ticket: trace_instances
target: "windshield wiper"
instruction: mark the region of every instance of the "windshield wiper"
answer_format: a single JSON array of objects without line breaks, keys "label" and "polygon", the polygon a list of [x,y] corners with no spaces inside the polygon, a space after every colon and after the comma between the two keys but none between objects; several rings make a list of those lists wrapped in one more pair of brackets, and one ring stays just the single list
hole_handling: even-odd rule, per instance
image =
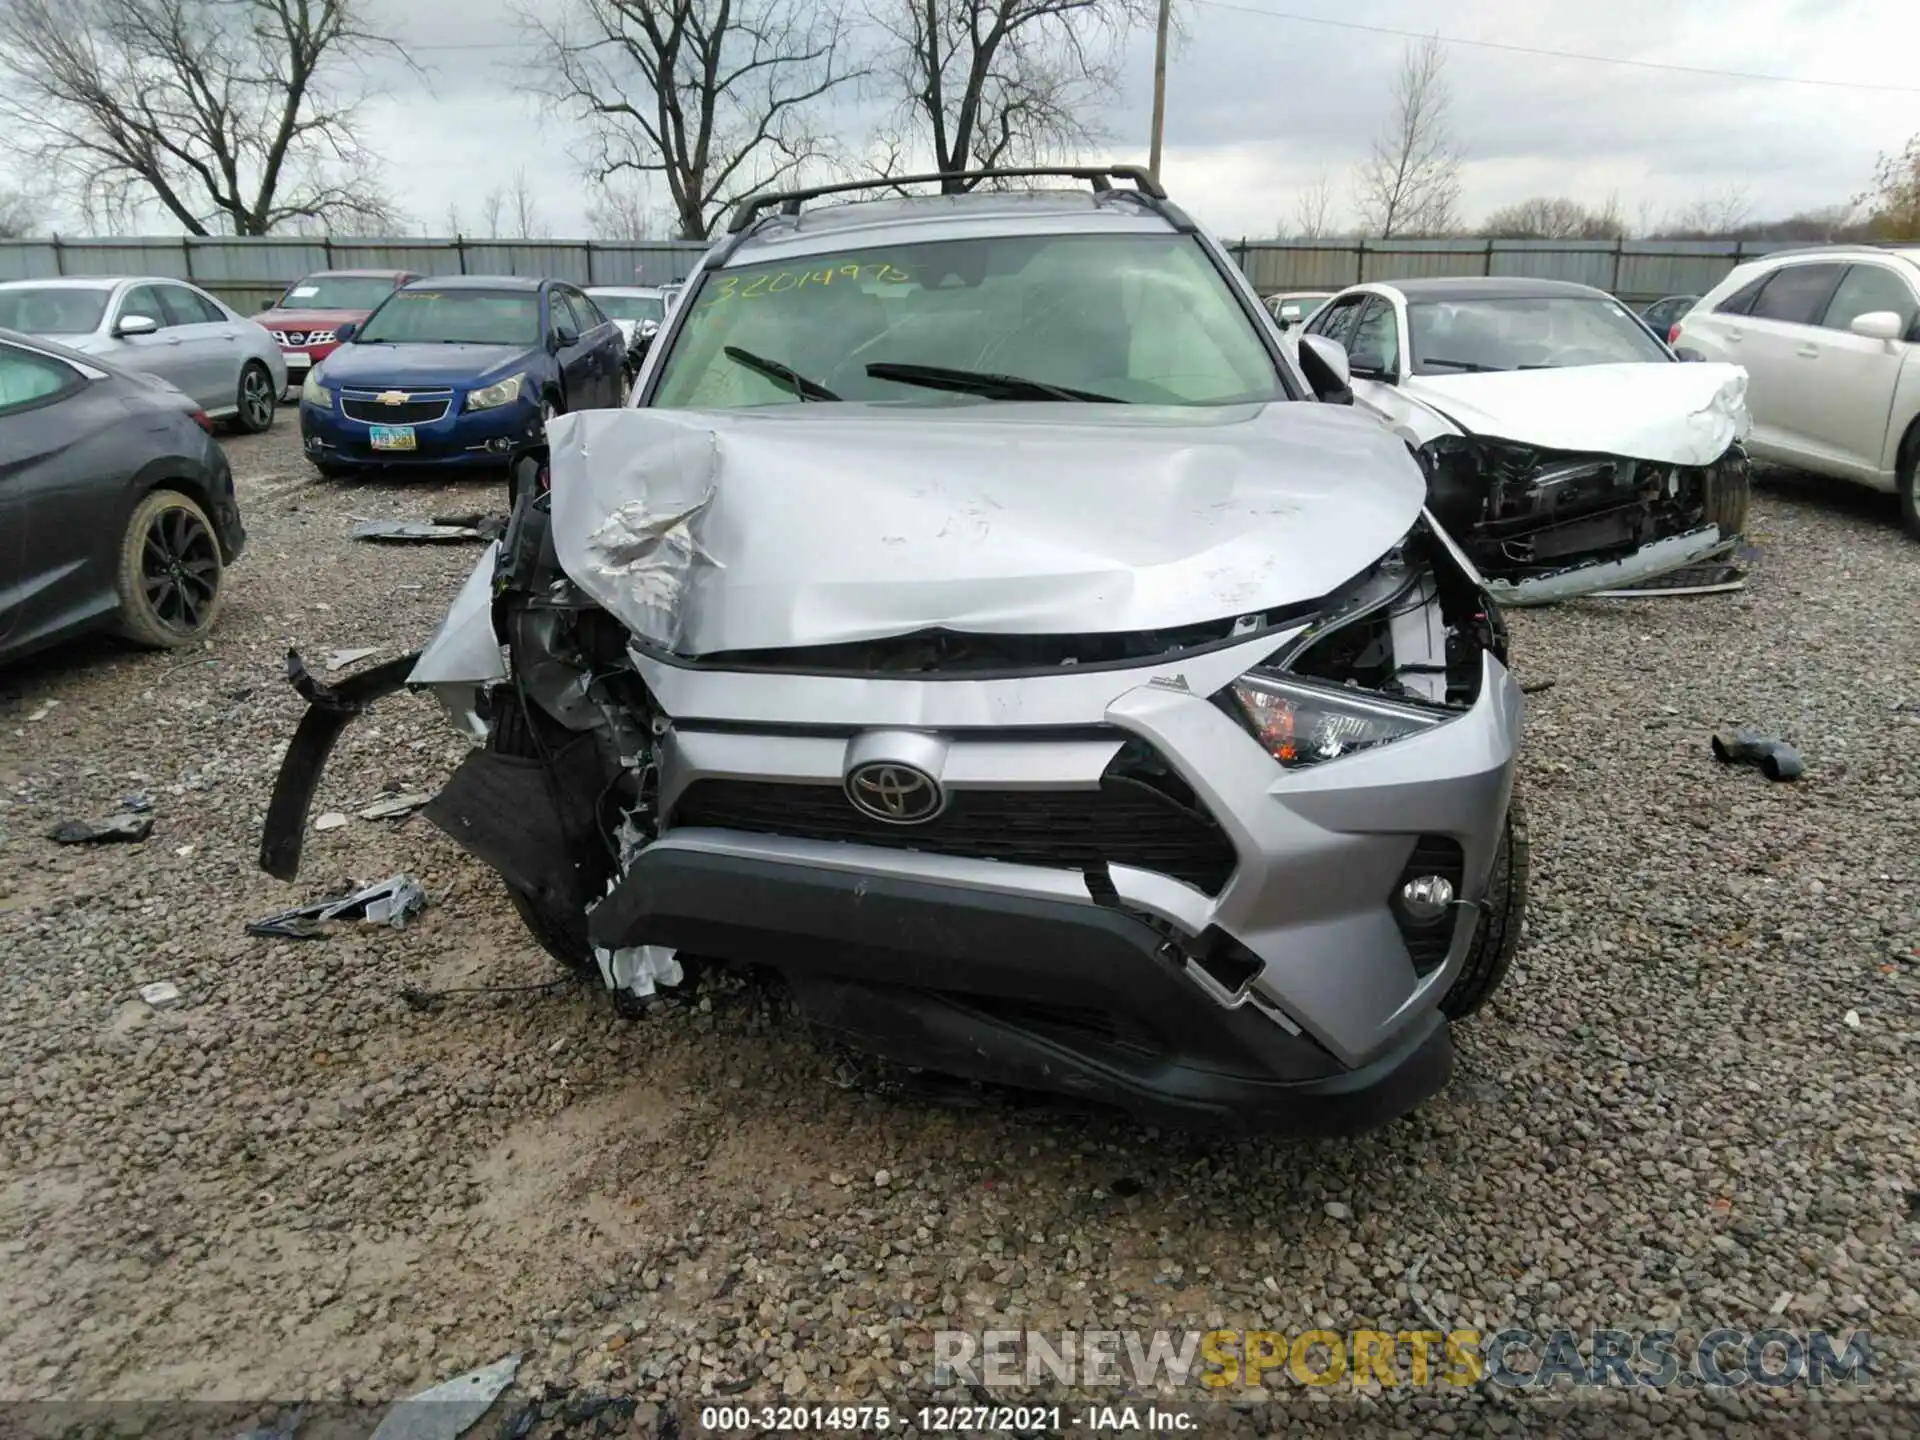
[{"label": "windshield wiper", "polygon": [[1473,372],[1494,373],[1503,371],[1505,367],[1495,366],[1461,360],[1432,357],[1421,357],[1417,363],[1423,366],[1436,366]]},{"label": "windshield wiper", "polygon": [[866,374],[872,378],[1000,400],[1065,400],[1095,403],[1125,403],[1116,397],[1010,375],[907,363],[876,362],[866,365]]},{"label": "windshield wiper", "polygon": [[728,345],[723,348],[723,353],[730,359],[781,385],[804,401],[837,401],[841,398],[832,391],[779,362],[765,358],[736,346]]}]

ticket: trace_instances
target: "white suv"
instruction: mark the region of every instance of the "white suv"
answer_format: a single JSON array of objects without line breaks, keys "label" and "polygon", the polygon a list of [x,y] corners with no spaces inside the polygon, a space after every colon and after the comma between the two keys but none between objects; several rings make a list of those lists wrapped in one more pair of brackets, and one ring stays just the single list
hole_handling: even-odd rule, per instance
[{"label": "white suv", "polygon": [[1783,252],[1738,267],[1675,326],[1673,346],[1683,359],[1737,362],[1750,375],[1747,401],[1754,422],[1748,447],[1755,456],[1899,494],[1905,528],[1920,539],[1920,506],[1916,500],[1916,471],[1920,469],[1920,247],[1847,246]]}]

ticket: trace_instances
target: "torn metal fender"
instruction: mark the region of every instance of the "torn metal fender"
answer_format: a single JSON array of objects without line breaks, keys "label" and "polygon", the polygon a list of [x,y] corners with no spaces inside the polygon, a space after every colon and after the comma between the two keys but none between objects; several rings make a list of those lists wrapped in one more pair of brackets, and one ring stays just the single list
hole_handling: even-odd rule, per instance
[{"label": "torn metal fender", "polygon": [[482,685],[506,679],[507,671],[493,617],[493,589],[500,544],[490,545],[460,589],[435,635],[418,655],[418,662],[406,682],[411,685],[473,684]]},{"label": "torn metal fender", "polygon": [[1718,524],[1712,525],[1650,543],[1631,555],[1615,561],[1575,566],[1547,575],[1516,582],[1490,577],[1484,583],[1500,605],[1518,607],[1546,605],[1603,591],[1629,587],[1693,564],[1729,546],[1733,541],[1722,537]]},{"label": "torn metal fender", "polygon": [[349,723],[376,701],[403,688],[421,654],[413,652],[330,684],[312,676],[298,652],[290,650],[286,662],[287,679],[310,704],[287,748],[276,779],[263,828],[260,868],[278,879],[289,880],[297,876],[308,813],[331,750]]}]

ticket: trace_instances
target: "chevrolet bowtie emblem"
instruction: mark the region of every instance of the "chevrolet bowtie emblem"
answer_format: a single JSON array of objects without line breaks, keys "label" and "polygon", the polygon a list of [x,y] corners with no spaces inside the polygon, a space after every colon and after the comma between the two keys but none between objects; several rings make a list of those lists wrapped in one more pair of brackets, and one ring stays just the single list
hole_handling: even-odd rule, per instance
[{"label": "chevrolet bowtie emblem", "polygon": [[378,403],[388,406],[397,406],[406,402],[409,397],[405,392],[390,390],[377,396]]}]

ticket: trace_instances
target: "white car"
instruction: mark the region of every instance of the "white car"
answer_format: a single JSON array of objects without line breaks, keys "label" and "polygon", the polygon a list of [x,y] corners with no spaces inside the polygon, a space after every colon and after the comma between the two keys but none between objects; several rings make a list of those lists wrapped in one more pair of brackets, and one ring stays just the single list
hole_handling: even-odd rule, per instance
[{"label": "white car", "polygon": [[1542,604],[1644,582],[1728,550],[1744,525],[1748,499],[1746,377],[1736,365],[1684,364],[1621,302],[1592,287],[1552,280],[1477,277],[1360,284],[1337,293],[1298,333],[1300,351],[1318,350],[1320,364],[1347,365],[1354,401],[1403,439],[1427,471],[1431,509],[1487,577],[1489,589],[1506,604]]},{"label": "white car", "polygon": [[1915,497],[1920,467],[1920,247],[1847,246],[1777,253],[1739,266],[1678,323],[1673,342],[1682,358],[1736,362],[1747,370],[1754,425],[1750,449],[1761,458],[1899,495],[1906,530],[1920,539],[1920,498]]},{"label": "white car", "polygon": [[270,427],[288,375],[279,345],[264,327],[243,317],[195,286],[167,277],[88,277],[0,282],[0,327],[47,339],[88,354],[97,355],[123,368],[160,377],[193,399],[211,420],[229,420],[246,433],[261,433]]},{"label": "white car", "polygon": [[1266,297],[1263,302],[1282,330],[1286,331],[1310,318],[1335,293],[1330,291],[1280,292]]},{"label": "white car", "polygon": [[667,303],[663,291],[657,287],[631,286],[598,286],[586,288],[585,292],[606,316],[618,326],[626,345],[631,346],[638,331],[650,323],[656,329],[666,316]]}]

